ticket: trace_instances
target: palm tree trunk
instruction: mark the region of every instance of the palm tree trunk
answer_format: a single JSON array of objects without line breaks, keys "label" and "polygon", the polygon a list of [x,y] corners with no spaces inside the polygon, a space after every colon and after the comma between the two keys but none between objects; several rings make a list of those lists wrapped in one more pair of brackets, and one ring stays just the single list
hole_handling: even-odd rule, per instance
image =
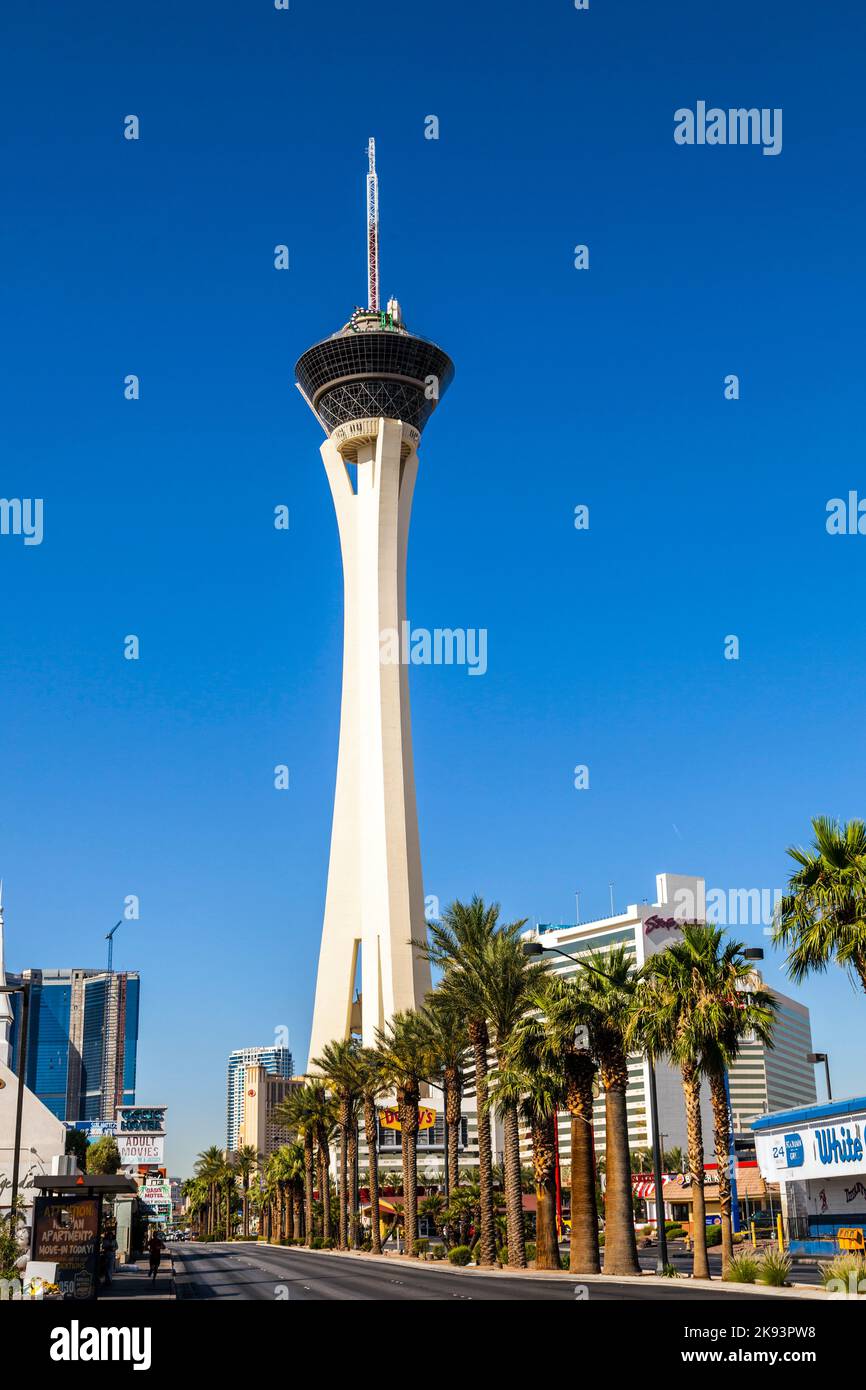
[{"label": "palm tree trunk", "polygon": [[509,1104],[503,1113],[504,1141],[504,1177],[506,1204],[507,1242],[507,1264],[513,1267],[526,1268],[526,1259],[519,1144],[519,1125],[516,1105]]},{"label": "palm tree trunk", "polygon": [[248,1177],[245,1176],[243,1186],[243,1194],[242,1198],[243,1206],[243,1234],[245,1239],[249,1239],[249,1213],[248,1206],[249,1188]]},{"label": "palm tree trunk", "polygon": [[572,1273],[592,1274],[600,1271],[593,1134],[593,1080],[596,1068],[588,1056],[573,1054],[566,1059],[567,1092],[566,1101],[571,1117],[571,1232],[569,1268]]},{"label": "palm tree trunk", "polygon": [[449,1184],[452,1191],[459,1185],[460,1175],[459,1171],[461,1114],[462,1106],[462,1091],[460,1087],[455,1087],[446,1098],[446,1112],[448,1116],[448,1148]]},{"label": "palm tree trunk", "polygon": [[638,1260],[634,1225],[626,1101],[627,1071],[626,1059],[621,1057],[602,1067],[605,1093],[606,1141],[605,1237],[604,1274],[638,1275],[642,1272]]},{"label": "palm tree trunk", "polygon": [[418,1237],[417,1200],[417,1137],[419,1120],[417,1091],[408,1087],[400,1087],[397,1092],[398,1110],[401,1127],[401,1151],[403,1179],[404,1244],[406,1253],[412,1256],[416,1254],[416,1244]]},{"label": "palm tree trunk", "polygon": [[536,1269],[560,1269],[560,1260],[556,1219],[555,1138],[554,1134],[555,1116],[540,1118],[532,1127],[533,1161],[536,1196]]},{"label": "palm tree trunk", "polygon": [[330,1181],[330,1151],[327,1138],[320,1135],[319,1140],[319,1173],[320,1195],[322,1206],[322,1231],[323,1241],[331,1240],[331,1204]]},{"label": "palm tree trunk", "polygon": [[496,1249],[493,1195],[491,1133],[488,1100],[489,1094],[487,1052],[489,1041],[486,1023],[471,1021],[469,1029],[474,1061],[479,1155],[480,1218],[479,1264],[491,1266],[495,1263]]},{"label": "palm tree trunk", "polygon": [[730,1139],[730,1124],[728,1098],[723,1073],[710,1074],[709,1080],[714,1128],[714,1137],[718,1176],[721,1229],[722,1277],[726,1273],[733,1257],[732,1201]]},{"label": "palm tree trunk", "polygon": [[314,1173],[314,1154],[312,1133],[304,1132],[305,1183],[305,1208],[306,1244],[309,1248],[312,1243],[314,1231],[313,1208]]},{"label": "palm tree trunk", "polygon": [[690,1064],[682,1066],[682,1075],[685,1100],[692,1199],[693,1254],[693,1277],[710,1279],[706,1240],[706,1215],[704,1185],[704,1160],[702,1126],[700,1103],[700,1079],[696,1066]]},{"label": "palm tree trunk", "polygon": [[364,1100],[365,1134],[368,1150],[368,1159],[370,1195],[371,1243],[372,1253],[381,1254],[380,1216],[378,1182],[378,1124],[374,1097],[367,1095]]},{"label": "palm tree trunk", "polygon": [[354,1115],[350,1121],[348,1137],[349,1191],[349,1246],[353,1249],[358,1249],[360,1244],[359,1229],[359,1214],[357,1161],[358,1139],[357,1119]]},{"label": "palm tree trunk", "polygon": [[339,1131],[340,1164],[339,1183],[339,1216],[338,1247],[342,1250],[348,1249],[348,1119],[345,1102],[341,1101],[340,1108]]}]

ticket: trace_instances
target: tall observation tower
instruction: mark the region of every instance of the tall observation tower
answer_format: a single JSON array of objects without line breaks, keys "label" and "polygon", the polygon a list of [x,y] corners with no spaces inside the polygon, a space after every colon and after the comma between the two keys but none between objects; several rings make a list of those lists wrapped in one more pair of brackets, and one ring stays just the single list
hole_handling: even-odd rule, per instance
[{"label": "tall observation tower", "polygon": [[[409,527],[421,432],[453,377],[454,367],[444,350],[406,330],[397,300],[390,299],[384,312],[379,306],[378,195],[374,141],[370,140],[366,187],[368,308],[357,308],[344,328],[306,351],[296,365],[297,384],[327,434],[321,453],[335,505],[342,556],[344,587],[344,631],[341,721],[329,871],[310,1048],[311,1060],[328,1043],[360,1028],[365,1044],[395,1012],[419,1005],[430,987],[429,966],[409,943],[426,935],[414,780],[407,667],[392,658],[406,617],[406,564]],[[361,982],[360,1019],[353,1001],[359,950]]]}]

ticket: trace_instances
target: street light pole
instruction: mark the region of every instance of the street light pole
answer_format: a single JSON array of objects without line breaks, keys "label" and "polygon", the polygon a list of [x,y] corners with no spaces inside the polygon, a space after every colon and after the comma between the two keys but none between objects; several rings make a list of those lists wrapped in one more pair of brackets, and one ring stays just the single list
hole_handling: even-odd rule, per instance
[{"label": "street light pole", "polygon": [[832,1094],[829,1065],[829,1055],[825,1052],[807,1053],[806,1060],[814,1065],[823,1062],[825,1070],[825,1076],[828,1101],[832,1101]]},{"label": "street light pole", "polygon": [[648,1058],[650,1107],[653,1138],[653,1160],[656,1215],[658,1238],[657,1273],[664,1274],[668,1261],[668,1254],[663,1192],[663,1185],[661,1136],[659,1130],[658,1107],[654,1059],[651,1054]]},{"label": "street light pole", "polygon": [[10,1233],[14,1238],[16,1234],[16,1214],[19,1183],[24,1091],[26,1084],[26,1075],[29,1029],[30,992],[31,984],[30,980],[24,980],[20,986],[0,988],[0,993],[8,994],[22,993],[22,1007],[20,1021],[21,1028],[18,1052],[18,1086],[16,1102],[15,1131],[11,1190]]}]

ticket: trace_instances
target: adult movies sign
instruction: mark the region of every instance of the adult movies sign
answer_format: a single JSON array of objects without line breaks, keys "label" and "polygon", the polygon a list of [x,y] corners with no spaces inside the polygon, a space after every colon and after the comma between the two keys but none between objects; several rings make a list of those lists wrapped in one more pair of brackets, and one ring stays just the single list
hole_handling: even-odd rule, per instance
[{"label": "adult movies sign", "polygon": [[119,1133],[116,1137],[120,1158],[121,1166],[125,1167],[143,1164],[152,1164],[163,1166],[165,1136],[148,1133]]}]

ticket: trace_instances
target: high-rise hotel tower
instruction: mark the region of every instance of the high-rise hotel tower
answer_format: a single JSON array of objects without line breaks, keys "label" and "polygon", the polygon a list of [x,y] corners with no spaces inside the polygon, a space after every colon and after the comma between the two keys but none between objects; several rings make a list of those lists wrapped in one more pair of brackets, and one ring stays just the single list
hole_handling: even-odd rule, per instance
[{"label": "high-rise hotel tower", "polygon": [[[380,310],[378,282],[378,195],[374,145],[370,141],[367,183],[368,233],[368,307],[356,309],[346,326],[306,351],[296,365],[297,384],[328,436],[320,449],[336,510],[344,580],[344,637],[340,735],[329,870],[310,1048],[311,1060],[329,1040],[342,1038],[359,1027],[366,1044],[395,1012],[419,1005],[430,986],[429,965],[410,943],[426,934],[414,781],[407,668],[398,657],[406,610],[406,566],[409,525],[421,433],[453,377],[453,363],[440,347],[407,331],[396,299]],[[360,950],[360,1020],[352,1006]]]}]

